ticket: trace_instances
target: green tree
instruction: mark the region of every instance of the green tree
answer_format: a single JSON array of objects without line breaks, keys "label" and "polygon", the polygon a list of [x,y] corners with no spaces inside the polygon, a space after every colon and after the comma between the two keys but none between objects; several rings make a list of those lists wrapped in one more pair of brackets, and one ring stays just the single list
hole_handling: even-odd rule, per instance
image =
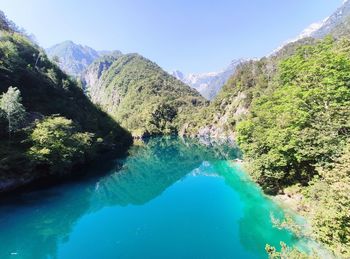
[{"label": "green tree", "polygon": [[318,239],[337,256],[341,258],[350,258],[350,199],[349,195],[350,191],[350,144],[348,144],[343,153],[343,155],[336,160],[331,169],[320,169],[320,176],[322,177],[322,181],[316,178],[312,181],[310,186],[306,192],[306,199],[305,203],[309,204],[309,215],[311,225],[314,231],[314,238]]},{"label": "green tree", "polygon": [[67,119],[63,117],[50,117],[37,124],[30,137],[30,139],[33,144],[29,151],[29,155],[32,160],[40,164],[47,165],[50,167],[50,172],[57,173],[62,172],[72,167],[72,165],[81,163],[85,161],[87,156],[92,149],[93,137],[93,133],[83,132],[79,132],[77,125],[74,124],[72,120]]},{"label": "green tree", "polygon": [[262,96],[254,100],[249,118],[237,125],[238,141],[247,159],[252,161],[252,171],[254,176],[267,192],[274,193],[289,185],[296,183],[307,184],[317,172],[316,168],[333,162],[340,153],[350,135],[350,93],[349,89],[350,71],[350,58],[348,52],[350,41],[346,40],[336,42],[328,38],[315,45],[305,46],[299,49],[296,54],[285,60],[280,64],[277,79],[277,85]]},{"label": "green tree", "polygon": [[2,95],[0,101],[0,106],[1,112],[6,119],[8,123],[8,128],[9,138],[10,140],[11,134],[11,133],[15,132],[20,126],[24,119],[25,115],[25,109],[21,102],[22,100],[21,95],[19,90],[15,87],[10,86],[7,92]]}]

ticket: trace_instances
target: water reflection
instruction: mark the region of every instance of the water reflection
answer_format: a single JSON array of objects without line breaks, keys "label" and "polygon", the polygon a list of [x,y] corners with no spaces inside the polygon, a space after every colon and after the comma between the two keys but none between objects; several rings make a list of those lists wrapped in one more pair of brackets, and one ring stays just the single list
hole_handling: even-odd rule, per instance
[{"label": "water reflection", "polygon": [[247,175],[243,171],[239,164],[229,163],[230,165],[226,162],[218,162],[214,163],[215,171],[225,179],[226,184],[236,191],[239,196],[242,203],[244,204],[243,209],[243,215],[239,221],[239,233],[241,244],[244,245],[247,250],[257,253],[263,251],[267,243],[276,247],[279,247],[280,240],[281,241],[292,244],[298,241],[292,234],[286,231],[282,231],[274,227],[273,226],[270,216],[271,212],[277,219],[283,219],[284,215],[283,211],[279,207],[263,194],[260,188],[248,179]]},{"label": "water reflection", "polygon": [[0,258],[12,258],[17,255],[21,258],[56,258],[58,245],[69,240],[71,231],[76,223],[83,215],[97,211],[107,206],[143,205],[158,196],[170,186],[181,179],[194,169],[200,166],[203,161],[213,161],[223,159],[232,159],[239,156],[239,152],[231,147],[223,145],[216,145],[206,146],[194,140],[180,140],[173,138],[162,138],[158,139],[151,139],[146,142],[132,148],[131,154],[125,161],[103,162],[98,166],[98,170],[109,171],[105,177],[86,179],[82,182],[76,182],[40,191],[22,194],[7,200],[1,200],[0,213]]},{"label": "water reflection", "polygon": [[195,140],[185,139],[180,140],[173,138],[163,138],[159,139],[151,139],[139,146],[134,147],[131,151],[131,155],[125,162],[120,170],[109,175],[98,182],[96,186],[96,194],[94,198],[98,199],[95,203],[97,207],[109,205],[120,205],[124,206],[130,204],[137,205],[141,205],[151,200],[159,195],[167,188],[182,178],[194,169],[200,166],[203,161],[212,161],[236,158],[239,154],[238,150],[226,145],[216,145],[206,146]]}]

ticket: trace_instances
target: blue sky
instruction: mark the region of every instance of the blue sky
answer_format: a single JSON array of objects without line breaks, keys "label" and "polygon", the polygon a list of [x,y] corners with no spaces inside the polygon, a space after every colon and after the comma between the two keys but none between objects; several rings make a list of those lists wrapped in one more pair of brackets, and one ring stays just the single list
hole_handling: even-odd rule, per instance
[{"label": "blue sky", "polygon": [[11,20],[35,35],[40,45],[47,47],[68,39],[101,50],[119,49],[125,53],[132,52],[137,52],[154,61],[168,71],[178,69],[184,72],[205,72],[219,70],[229,64],[232,59],[241,58],[261,57],[267,54],[287,40],[296,36],[306,27],[312,23],[323,19],[341,5],[343,0],[210,0],[83,0],[0,0],[0,7]]}]

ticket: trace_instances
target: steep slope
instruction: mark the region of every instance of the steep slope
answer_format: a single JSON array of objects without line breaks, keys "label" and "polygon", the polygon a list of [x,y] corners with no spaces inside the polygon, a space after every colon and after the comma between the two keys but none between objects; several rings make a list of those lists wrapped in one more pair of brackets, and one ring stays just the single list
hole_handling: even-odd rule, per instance
[{"label": "steep slope", "polygon": [[350,74],[350,42],[348,38],[337,40],[328,37],[323,40],[318,41],[314,44],[302,46],[292,55],[278,64],[278,71],[273,79],[274,83],[252,101],[249,114],[236,127],[238,144],[242,149],[252,177],[261,185],[265,192],[273,194],[282,193],[289,188],[296,190],[299,197],[295,202],[300,211],[309,218],[312,229],[311,237],[320,241],[335,254],[335,258],[346,258],[350,257],[349,223],[349,212],[341,213],[349,209],[350,197],[344,194],[349,191],[349,169],[341,159],[349,159],[350,127],[350,86],[349,82]]},{"label": "steep slope", "polygon": [[347,163],[349,157],[350,125],[350,87],[349,83],[350,73],[350,50],[348,12],[349,2],[346,2],[325,24],[314,36],[318,38],[330,33],[332,35],[322,39],[304,38],[286,45],[274,54],[257,61],[247,62],[238,67],[235,73],[210,105],[188,119],[188,123],[182,130],[182,134],[210,138],[229,139],[238,144],[244,153],[245,166],[254,180],[259,183],[265,192],[279,197],[308,219],[309,231],[302,233],[320,242],[337,258],[348,258],[350,254],[349,235],[350,231],[348,210],[350,202],[349,195],[349,169]]},{"label": "steep slope", "polygon": [[307,38],[287,45],[272,56],[258,60],[253,60],[247,61],[238,65],[232,77],[227,82],[209,106],[190,116],[187,123],[180,132],[184,135],[195,136],[203,138],[211,138],[224,141],[227,140],[234,142],[236,136],[235,131],[235,125],[248,114],[252,100],[258,96],[270,85],[274,83],[272,79],[276,73],[278,63],[283,59],[293,54],[298,47],[304,44],[311,43],[315,40]]},{"label": "steep slope", "polygon": [[320,25],[318,29],[312,32],[308,35],[307,36],[315,38],[322,38],[330,34],[335,37],[338,38],[344,36],[349,36],[350,34],[350,1],[345,1],[341,7],[336,10],[333,14],[320,23]]},{"label": "steep slope", "polygon": [[83,77],[85,88],[92,101],[107,112],[123,126],[132,132],[134,136],[138,137],[152,135],[177,133],[182,123],[182,118],[186,115],[193,112],[207,103],[199,93],[168,74],[157,65],[149,60],[137,54],[130,54],[121,56],[105,56],[93,63],[87,70]]},{"label": "steep slope", "polygon": [[188,124],[183,128],[182,133],[187,135],[215,138],[219,138],[235,140],[235,125],[249,112],[251,101],[261,94],[264,89],[275,83],[273,79],[278,69],[278,64],[284,59],[294,54],[299,47],[305,45],[313,44],[318,40],[329,34],[337,39],[350,36],[350,1],[346,1],[335,12],[319,24],[307,28],[304,33],[289,43],[278,49],[270,55],[258,61],[249,61],[237,66],[236,71],[209,106],[193,116]]},{"label": "steep slope", "polygon": [[350,35],[350,1],[345,0],[341,6],[332,14],[321,21],[313,23],[302,31],[296,38],[289,40],[284,44],[272,52],[272,56],[273,55],[280,50],[289,43],[297,42],[304,39],[309,38],[321,39],[330,34],[332,37],[339,38]]},{"label": "steep slope", "polygon": [[53,63],[49,61],[43,50],[38,47],[21,34],[9,30],[8,32],[1,31],[0,48],[0,94],[6,93],[10,86],[18,88],[21,93],[23,105],[26,111],[26,119],[20,129],[13,133],[9,140],[7,133],[8,129],[4,119],[0,118],[0,191],[4,191],[21,186],[39,178],[68,174],[71,170],[93,158],[100,152],[113,150],[118,153],[124,152],[132,141],[130,134],[123,129],[106,114],[100,110],[91,102],[77,85]]},{"label": "steep slope", "polygon": [[57,57],[59,60],[58,65],[59,63],[60,68],[68,74],[78,78],[86,68],[94,61],[100,57],[107,54],[112,53],[109,51],[97,51],[87,46],[83,46],[79,44],[75,44],[74,42],[70,41],[66,41],[55,45],[51,47],[46,50],[48,56],[52,59]]},{"label": "steep slope", "polygon": [[223,70],[219,72],[215,72],[199,74],[191,74],[184,76],[182,72],[178,71],[173,71],[172,75],[186,84],[197,90],[204,97],[209,100],[214,99],[228,79],[233,75],[237,67],[242,63],[246,61],[245,59],[238,59],[232,61],[230,65]]}]

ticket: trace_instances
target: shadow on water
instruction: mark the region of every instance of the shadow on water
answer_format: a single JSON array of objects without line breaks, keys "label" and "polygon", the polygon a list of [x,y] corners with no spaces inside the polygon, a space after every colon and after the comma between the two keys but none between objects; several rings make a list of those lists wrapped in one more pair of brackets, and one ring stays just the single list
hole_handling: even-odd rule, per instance
[{"label": "shadow on water", "polygon": [[74,226],[82,216],[99,210],[105,207],[112,206],[142,205],[157,197],[169,187],[195,169],[200,166],[203,161],[212,161],[235,158],[240,155],[238,150],[222,145],[206,146],[195,140],[171,138],[157,138],[135,145],[130,152],[130,156],[122,161],[100,161],[87,172],[88,175],[95,175],[82,180],[46,189],[19,194],[10,198],[0,200],[0,258],[8,258],[20,252],[19,258],[41,258],[56,257],[59,244],[68,240]]}]

